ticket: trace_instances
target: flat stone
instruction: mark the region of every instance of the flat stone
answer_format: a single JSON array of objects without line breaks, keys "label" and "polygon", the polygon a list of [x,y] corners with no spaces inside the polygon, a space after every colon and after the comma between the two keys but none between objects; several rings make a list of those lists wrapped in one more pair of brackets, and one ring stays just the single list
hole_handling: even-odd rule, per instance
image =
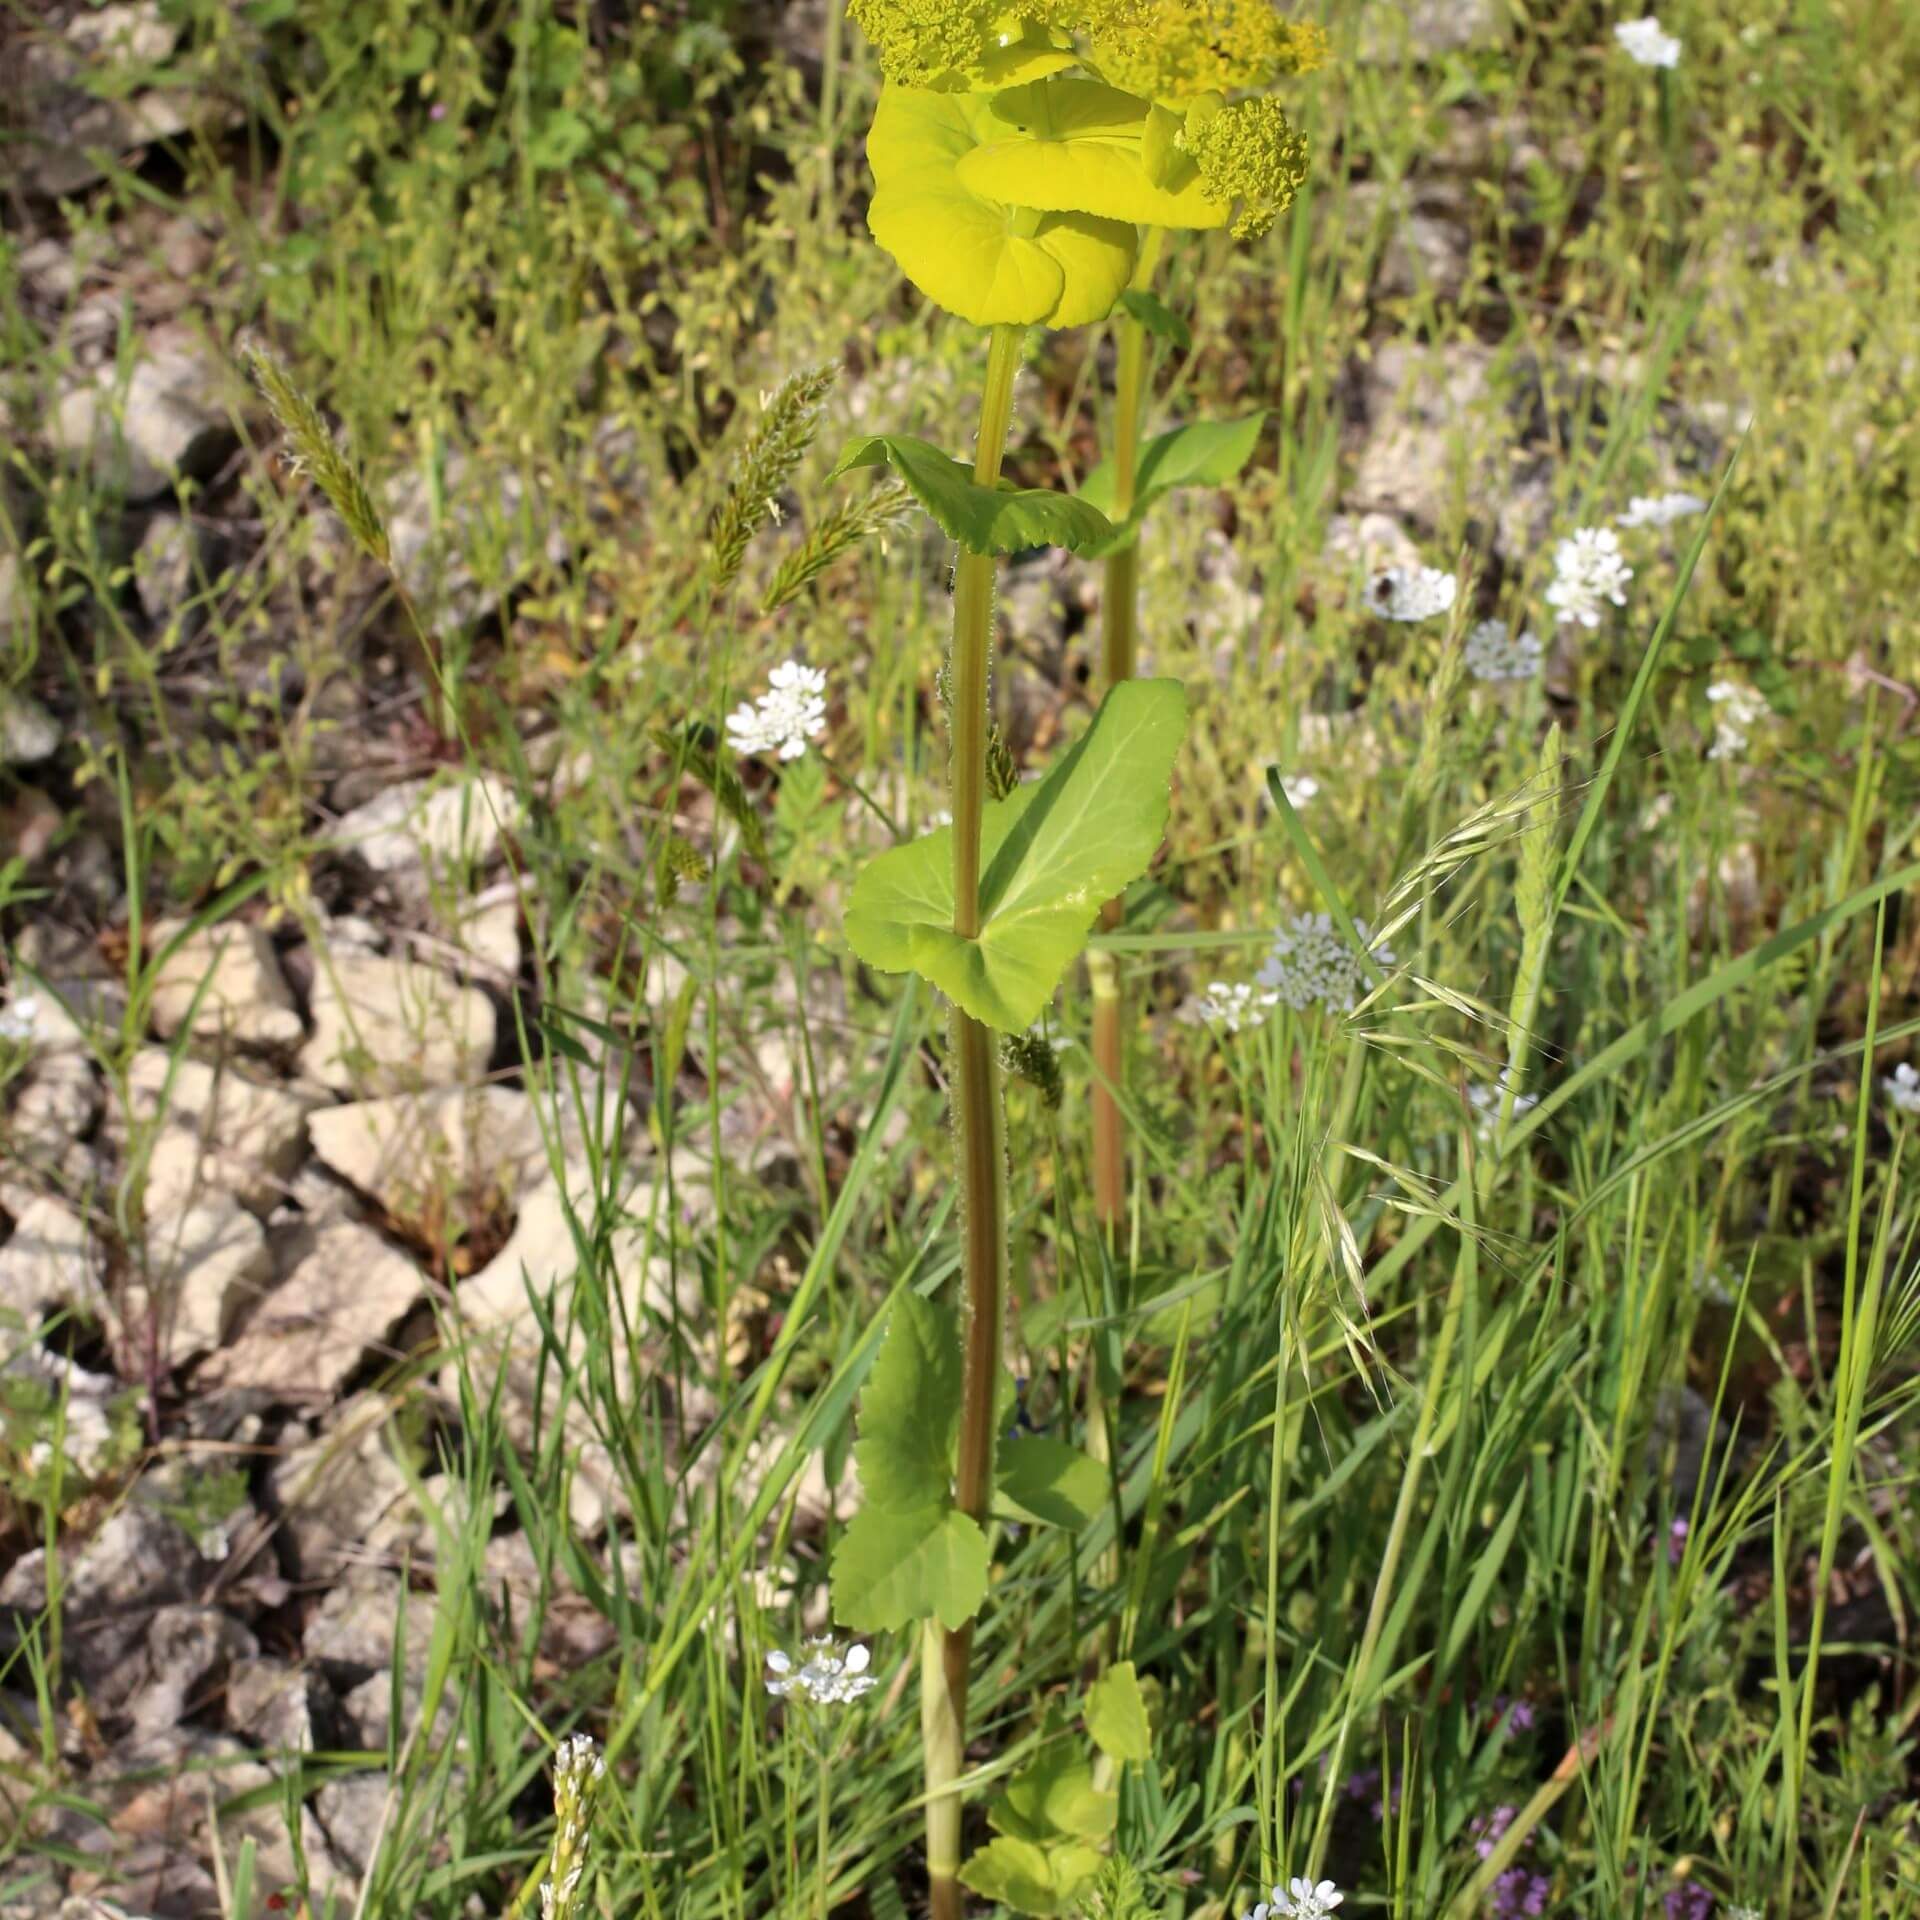
[{"label": "flat stone", "polygon": [[1494,0],[1376,0],[1365,10],[1359,57],[1367,64],[1424,63],[1495,41],[1500,37],[1501,17]]},{"label": "flat stone", "polygon": [[152,1617],[136,1658],[122,1664],[108,1689],[94,1691],[95,1708],[127,1713],[136,1729],[170,1729],[207,1706],[218,1693],[232,1662],[258,1655],[258,1641],[240,1621],[212,1606],[175,1605],[160,1608]]},{"label": "flat stone", "polygon": [[267,1291],[272,1279],[272,1261],[261,1222],[229,1196],[211,1195],[174,1215],[147,1219],[146,1250],[153,1277],[149,1308],[160,1327],[159,1353],[171,1368],[220,1345],[239,1314]]},{"label": "flat stone", "polygon": [[101,1321],[107,1317],[107,1301],[101,1279],[102,1255],[81,1216],[59,1199],[46,1195],[30,1203],[16,1218],[13,1233],[0,1249],[0,1318],[31,1330],[47,1312],[69,1310],[88,1320]]},{"label": "flat stone", "polygon": [[302,1651],[307,1659],[329,1670],[333,1679],[357,1684],[370,1676],[385,1676],[391,1668],[403,1618],[408,1664],[425,1666],[436,1605],[431,1595],[410,1590],[396,1572],[357,1568],[328,1592],[308,1618],[302,1631]]},{"label": "flat stone", "polygon": [[503,831],[517,825],[520,807],[512,790],[499,780],[462,777],[450,781],[438,778],[410,781],[392,787],[340,818],[331,840],[382,874],[484,867],[498,855]]},{"label": "flat stone", "polygon": [[236,1660],[228,1673],[225,1698],[227,1724],[258,1746],[284,1755],[311,1752],[320,1744],[316,1736],[316,1716],[324,1714],[331,1693],[322,1677],[310,1667],[264,1656]]},{"label": "flat stone", "polygon": [[[284,1047],[299,1044],[305,1033],[269,937],[258,927],[230,920],[188,936],[159,970],[152,998],[152,1016],[157,1033],[170,1038],[189,1023],[196,1038],[226,1038],[245,1046]],[[161,948],[180,931],[180,922],[156,926],[155,941]]]},{"label": "flat stone", "polygon": [[47,432],[57,451],[88,464],[96,482],[134,503],[154,498],[181,480],[209,478],[238,444],[230,417],[214,402],[222,380],[222,370],[196,349],[177,344],[135,361],[122,392],[115,372],[68,391],[55,408]]},{"label": "flat stone", "polygon": [[505,1087],[479,1086],[351,1103],[316,1112],[308,1124],[313,1147],[320,1160],[399,1219],[418,1217],[430,1203],[448,1205],[471,1222],[518,1194],[547,1164],[538,1113],[528,1095]]},{"label": "flat stone", "polygon": [[369,1348],[379,1345],[420,1298],[424,1279],[419,1269],[371,1229],[344,1221],[318,1227],[294,1267],[257,1301],[233,1343],[211,1357],[196,1376],[196,1383],[269,1390],[289,1399],[331,1399],[360,1364]]},{"label": "flat stone", "polygon": [[[17,688],[0,692],[0,765],[15,768],[34,767],[52,758],[59,749],[63,736],[61,727],[49,710],[31,695]],[[0,577],[0,605],[9,598],[9,580]],[[0,568],[18,568],[11,555],[0,556]],[[4,613],[0,610],[0,625],[4,625]]]},{"label": "flat stone", "polygon": [[[72,1192],[86,1192],[94,1170],[92,1150],[85,1144],[100,1109],[100,1090],[88,1059],[80,1052],[63,1050],[36,1055],[25,1077],[16,1083],[11,1106],[0,1129],[0,1168],[32,1169]],[[38,1018],[46,1022],[44,998]]]},{"label": "flat stone", "polygon": [[372,1866],[387,1819],[392,1787],[386,1772],[358,1772],[334,1778],[319,1789],[314,1798],[314,1808],[338,1858],[363,1875]]},{"label": "flat stone", "polygon": [[493,1054],[496,1036],[496,1011],[484,993],[402,956],[383,956],[337,945],[317,954],[311,997],[313,1036],[299,1056],[304,1075],[342,1091],[382,1094],[473,1082],[481,1076]]},{"label": "flat stone", "polygon": [[[550,567],[564,564],[570,552],[565,538],[543,504],[543,491],[529,486],[513,468],[453,450],[442,458],[437,489],[418,471],[397,476],[386,490],[383,503],[394,567],[430,632],[443,637],[479,622],[494,610],[503,595],[536,570],[543,558]],[[483,573],[474,566],[473,554],[487,554],[491,561]]]},{"label": "flat stone", "polygon": [[269,1474],[269,1488],[293,1571],[302,1580],[328,1580],[346,1566],[359,1564],[366,1535],[410,1489],[392,1451],[403,1443],[392,1428],[399,1400],[368,1393],[354,1396],[336,1410],[323,1431],[291,1439]]},{"label": "flat stone", "polygon": [[320,1100],[317,1093],[260,1079],[227,1062],[216,1066],[187,1055],[175,1060],[162,1048],[143,1048],[134,1056],[129,1073],[130,1105],[135,1122],[146,1124],[165,1111],[148,1163],[146,1201],[150,1215],[180,1208],[209,1193],[227,1193],[255,1213],[265,1213],[282,1198],[306,1155],[308,1117]]},{"label": "flat stone", "polygon": [[49,199],[73,194],[105,177],[100,154],[121,155],[152,141],[177,136],[191,124],[196,103],[183,94],[138,84],[138,69],[165,63],[177,46],[180,29],[154,0],[77,11],[62,36],[47,35],[27,41],[20,62],[23,141],[18,151],[21,185]]}]

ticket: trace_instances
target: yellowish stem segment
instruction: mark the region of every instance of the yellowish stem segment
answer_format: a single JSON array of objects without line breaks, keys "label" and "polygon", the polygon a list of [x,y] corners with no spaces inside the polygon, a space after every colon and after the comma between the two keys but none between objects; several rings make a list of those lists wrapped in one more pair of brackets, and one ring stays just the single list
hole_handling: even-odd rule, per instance
[{"label": "yellowish stem segment", "polygon": [[[967,1305],[962,1408],[955,1490],[959,1509],[985,1525],[992,1489],[995,1397],[1000,1365],[1006,1252],[1005,1147],[995,1039],[991,1029],[955,1008],[952,1031],[952,1085],[962,1202],[963,1266]],[[970,939],[979,934],[980,843],[985,795],[994,557],[961,551],[956,566],[951,688],[954,932]],[[948,1633],[928,1623],[922,1654],[922,1722],[927,1790],[927,1850],[933,1920],[960,1920],[965,1905],[959,1884],[961,1801],[956,1783],[963,1772],[972,1622]],[[1002,325],[992,332],[975,471],[976,482],[992,487],[1000,476],[1023,330]]]}]

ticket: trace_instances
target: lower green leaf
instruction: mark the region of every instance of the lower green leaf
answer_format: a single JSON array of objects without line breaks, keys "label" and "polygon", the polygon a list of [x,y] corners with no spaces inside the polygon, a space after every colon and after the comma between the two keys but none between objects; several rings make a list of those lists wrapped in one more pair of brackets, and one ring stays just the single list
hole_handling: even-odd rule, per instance
[{"label": "lower green leaf", "polygon": [[986,1537],[978,1524],[947,1501],[911,1511],[888,1511],[868,1506],[855,1513],[834,1551],[831,1585],[834,1615],[841,1625],[858,1632],[896,1631],[917,1620],[935,1616],[951,1632],[976,1614],[987,1593],[989,1555]]},{"label": "lower green leaf", "polygon": [[[1131,509],[1093,557],[1119,549],[1136,538],[1141,519],[1168,491],[1193,486],[1222,487],[1238,477],[1256,450],[1267,415],[1264,409],[1232,422],[1193,422],[1152,438],[1140,452]],[[1077,496],[1110,518],[1117,510],[1117,473],[1111,461],[1103,461],[1086,476]]]},{"label": "lower green leaf", "polygon": [[1146,1762],[1151,1756],[1151,1721],[1133,1662],[1129,1661],[1113,1664],[1090,1689],[1083,1712],[1090,1736],[1105,1754],[1120,1762]]},{"label": "lower green leaf", "polygon": [[838,478],[857,468],[890,465],[944,532],[967,550],[982,554],[1003,554],[1051,545],[1084,552],[1109,539],[1114,531],[1105,516],[1084,497],[1050,490],[984,486],[974,479],[971,467],[924,441],[907,436],[881,435],[856,437],[843,451],[830,478]]},{"label": "lower green leaf", "polygon": [[1019,1519],[1068,1528],[1079,1528],[1106,1507],[1109,1481],[1100,1466],[1087,1454],[1062,1441],[1042,1435],[1017,1437],[1000,1445],[996,1461],[997,1506]]},{"label": "lower green leaf", "polygon": [[1088,733],[1053,766],[1043,780],[983,809],[979,936],[955,935],[951,828],[944,828],[874,858],[856,880],[844,924],[849,944],[862,960],[883,971],[920,973],[975,1019],[1002,1031],[1022,1032],[1037,1018],[1080,950],[1102,904],[1146,870],[1165,830],[1172,765],[1187,721],[1184,689],[1174,680],[1133,680],[1111,689]]},{"label": "lower green leaf", "polygon": [[1002,1835],[968,1859],[959,1876],[964,1885],[984,1898],[998,1901],[1014,1911],[1046,1920],[1070,1910],[1076,1898],[1098,1874],[1102,1855],[1092,1846],[1073,1840],[1050,1847]]}]

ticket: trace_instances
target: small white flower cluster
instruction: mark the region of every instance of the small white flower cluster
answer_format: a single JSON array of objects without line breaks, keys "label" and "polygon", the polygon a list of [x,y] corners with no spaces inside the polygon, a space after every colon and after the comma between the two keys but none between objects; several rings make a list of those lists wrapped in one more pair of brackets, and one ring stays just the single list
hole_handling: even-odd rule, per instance
[{"label": "small white flower cluster", "polygon": [[1210,983],[1191,1003],[1191,1017],[1197,1021],[1221,1028],[1233,1035],[1261,1026],[1278,1002],[1279,994],[1244,983],[1215,982]]},{"label": "small white flower cluster", "polygon": [[1581,528],[1555,546],[1555,576],[1544,597],[1562,624],[1573,620],[1592,630],[1600,625],[1604,604],[1626,605],[1625,585],[1635,571],[1623,561],[1618,535],[1610,528]]},{"label": "small white flower cluster", "polygon": [[15,997],[5,1008],[0,1008],[0,1041],[26,1046],[36,1038],[40,1011],[37,999],[29,994]]},{"label": "small white flower cluster", "polygon": [[1282,776],[1281,786],[1290,805],[1299,810],[1316,798],[1321,789],[1319,781],[1311,774]]},{"label": "small white flower cluster", "polygon": [[807,1640],[801,1648],[803,1663],[797,1667],[790,1656],[777,1648],[765,1657],[769,1671],[765,1681],[767,1693],[779,1699],[795,1695],[815,1706],[839,1705],[856,1701],[879,1683],[868,1671],[871,1655],[866,1645],[854,1644],[843,1653],[831,1636]]},{"label": "small white flower cluster", "polygon": [[1673,491],[1657,496],[1634,496],[1616,524],[1622,529],[1633,530],[1647,528],[1663,529],[1681,520],[1704,512],[1706,503],[1697,496],[1683,491]]},{"label": "small white flower cluster", "polygon": [[[1503,1070],[1495,1082],[1473,1084],[1468,1091],[1468,1100],[1473,1111],[1476,1137],[1483,1141],[1490,1140],[1498,1123],[1504,1096],[1512,1083],[1510,1070]],[[1513,1100],[1511,1118],[1516,1120],[1538,1104],[1539,1095],[1516,1094]]]},{"label": "small white flower cluster", "polygon": [[[1336,1012],[1351,1012],[1368,984],[1357,959],[1327,912],[1297,915],[1288,926],[1277,933],[1271,955],[1257,977],[1259,985],[1298,1012],[1318,1004]],[[1391,949],[1374,940],[1365,921],[1355,921],[1357,930],[1378,963],[1389,967],[1395,959]]]},{"label": "small white flower cluster", "polygon": [[1717,761],[1737,758],[1747,750],[1752,729],[1771,712],[1766,700],[1754,690],[1737,682],[1720,680],[1707,689],[1707,700],[1714,705],[1715,735],[1706,757]]},{"label": "small white flower cluster", "polygon": [[1909,1116],[1920,1115],[1920,1074],[1911,1064],[1903,1062],[1898,1065],[1892,1074],[1883,1078],[1883,1088],[1895,1110]]},{"label": "small white flower cluster", "polygon": [[1285,1888],[1272,1888],[1270,1901],[1258,1903],[1244,1920],[1271,1920],[1271,1916],[1281,1916],[1285,1920],[1325,1920],[1344,1902],[1344,1897],[1334,1881],[1323,1880],[1316,1884],[1303,1877],[1294,1877]]},{"label": "small white flower cluster", "polygon": [[769,691],[754,702],[744,703],[727,719],[726,728],[732,744],[743,757],[776,752],[781,760],[796,760],[806,753],[808,739],[817,736],[825,727],[827,681],[824,672],[791,660],[774,668],[769,679]]},{"label": "small white flower cluster", "polygon": [[1392,567],[1374,574],[1367,591],[1368,607],[1381,618],[1395,622],[1417,622],[1448,612],[1454,604],[1458,586],[1455,576],[1433,567],[1410,568]]},{"label": "small white flower cluster", "polygon": [[560,1742],[554,1762],[554,1796],[556,1831],[546,1876],[539,1891],[542,1920],[569,1920],[577,1907],[590,1844],[593,1802],[598,1785],[605,1776],[605,1763],[592,1739],[582,1733]]},{"label": "small white flower cluster", "polygon": [[1643,66],[1668,69],[1677,67],[1683,43],[1662,28],[1657,16],[1648,15],[1637,19],[1616,24],[1613,30],[1615,40],[1634,61]]},{"label": "small white flower cluster", "polygon": [[1489,682],[1516,681],[1533,678],[1540,670],[1543,656],[1543,643],[1529,631],[1513,635],[1507,621],[1491,617],[1477,624],[1468,635],[1464,653],[1465,668],[1478,680]]}]

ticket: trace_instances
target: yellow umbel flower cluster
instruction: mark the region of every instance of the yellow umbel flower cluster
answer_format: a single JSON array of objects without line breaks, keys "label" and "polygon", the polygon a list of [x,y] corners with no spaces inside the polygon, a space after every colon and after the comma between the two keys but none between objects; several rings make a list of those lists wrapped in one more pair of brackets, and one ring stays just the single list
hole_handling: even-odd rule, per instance
[{"label": "yellow umbel flower cluster", "polygon": [[1080,325],[1104,317],[1130,279],[1143,228],[1231,228],[1241,238],[1263,233],[1295,194],[1307,167],[1307,146],[1270,90],[1279,79],[1323,65],[1327,46],[1320,28],[1283,19],[1270,0],[849,0],[849,12],[875,45],[887,83],[867,146],[876,186],[868,225],[917,287],[942,307],[982,324]]}]

